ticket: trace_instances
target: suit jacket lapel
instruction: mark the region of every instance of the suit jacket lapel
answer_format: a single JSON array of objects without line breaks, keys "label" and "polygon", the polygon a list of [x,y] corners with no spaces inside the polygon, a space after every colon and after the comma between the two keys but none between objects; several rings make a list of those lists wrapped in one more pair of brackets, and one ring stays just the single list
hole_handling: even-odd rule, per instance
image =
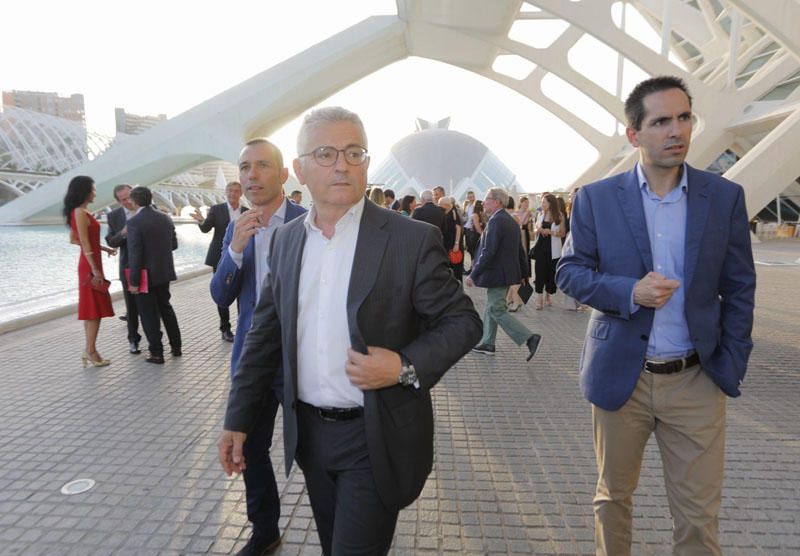
[{"label": "suit jacket lapel", "polygon": [[630,228],[641,257],[648,272],[653,270],[652,254],[641,195],[637,174],[635,168],[623,175],[618,185],[618,196],[622,210]]},{"label": "suit jacket lapel", "polygon": [[696,269],[701,242],[705,235],[705,226],[708,220],[708,214],[710,206],[710,194],[708,181],[699,173],[687,165],[688,181],[687,215],[685,237],[684,272],[684,281],[686,288],[690,286]]},{"label": "suit jacket lapel", "polygon": [[304,225],[298,224],[290,228],[291,238],[287,243],[290,247],[285,256],[286,263],[282,270],[282,288],[289,290],[282,293],[282,299],[275,299],[275,303],[280,305],[285,311],[281,318],[283,322],[288,323],[288,330],[282,331],[288,342],[283,344],[289,348],[288,357],[292,375],[292,383],[294,397],[297,398],[298,371],[297,356],[297,328],[299,293],[299,284],[304,246],[306,239],[306,229]]},{"label": "suit jacket lapel", "polygon": [[388,232],[383,229],[388,220],[385,213],[366,200],[361,220],[353,262],[347,300],[348,321],[352,348],[363,353],[367,352],[366,343],[358,327],[357,314],[360,307],[372,289],[376,281],[379,269],[389,238]]}]

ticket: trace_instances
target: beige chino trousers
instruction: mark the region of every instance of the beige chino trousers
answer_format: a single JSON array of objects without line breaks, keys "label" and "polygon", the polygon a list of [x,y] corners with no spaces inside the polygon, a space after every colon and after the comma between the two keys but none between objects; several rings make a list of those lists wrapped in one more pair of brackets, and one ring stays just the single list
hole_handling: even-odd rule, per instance
[{"label": "beige chino trousers", "polygon": [[651,433],[655,433],[661,457],[668,501],[673,521],[673,553],[677,555],[721,555],[718,539],[718,520],[724,471],[725,395],[698,365],[674,374],[660,375],[642,372],[632,396],[624,406],[616,411],[607,411],[593,405],[594,443],[599,477],[594,501],[596,554],[610,556],[631,555],[633,494],[637,486],[645,447]]}]

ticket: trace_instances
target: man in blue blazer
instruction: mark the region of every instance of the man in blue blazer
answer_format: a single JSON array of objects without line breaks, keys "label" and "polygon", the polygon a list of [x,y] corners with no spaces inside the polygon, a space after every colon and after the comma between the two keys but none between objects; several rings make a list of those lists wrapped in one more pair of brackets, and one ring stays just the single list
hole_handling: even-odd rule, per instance
[{"label": "man in blue blazer", "polygon": [[572,210],[571,235],[557,269],[557,285],[567,294],[593,308],[580,361],[582,392],[593,405],[594,442],[599,476],[594,502],[597,554],[631,554],[632,498],[639,476],[644,448],[651,433],[656,435],[662,459],[666,488],[674,525],[674,554],[719,554],[718,521],[724,463],[725,396],[738,397],[751,349],[755,278],[743,189],[739,185],[684,164],[692,132],[691,98],[682,79],[658,76],[638,84],[626,101],[627,137],[641,155],[635,169],[580,188]]},{"label": "man in blue blazer", "polygon": [[[235,300],[239,300],[239,315],[231,361],[231,376],[235,375],[245,337],[251,325],[254,309],[269,270],[268,264],[269,248],[272,233],[280,226],[305,213],[306,209],[288,200],[283,193],[283,185],[288,176],[280,151],[266,139],[258,138],[248,142],[239,156],[240,178],[246,197],[253,208],[228,225],[222,244],[221,256],[211,282],[211,295],[218,306],[229,307]],[[280,515],[280,504],[273,467],[269,456],[276,414],[282,390],[282,376],[278,374],[271,390],[265,395],[258,416],[249,432],[244,448],[247,466],[243,473],[246,491],[248,519],[254,524],[252,536],[242,554],[265,554],[277,548],[281,539],[278,523]]]},{"label": "man in blue blazer", "polygon": [[487,288],[487,297],[483,320],[483,335],[479,343],[471,351],[494,356],[497,329],[498,324],[517,345],[527,344],[528,352],[527,360],[531,359],[537,351],[541,338],[540,334],[533,334],[507,310],[506,298],[509,286],[521,284],[526,273],[527,255],[523,248],[518,224],[505,208],[508,204],[508,193],[501,187],[492,187],[487,192],[483,203],[484,211],[490,217],[480,241],[472,269],[465,282],[469,286],[476,286]]}]

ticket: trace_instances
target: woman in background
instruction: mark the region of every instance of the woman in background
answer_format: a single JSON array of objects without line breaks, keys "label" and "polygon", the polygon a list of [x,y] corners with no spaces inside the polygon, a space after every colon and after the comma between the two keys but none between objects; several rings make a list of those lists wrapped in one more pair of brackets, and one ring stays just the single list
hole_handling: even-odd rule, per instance
[{"label": "woman in background", "polygon": [[[463,242],[463,228],[453,197],[442,197],[437,205],[445,211],[444,228],[442,232],[442,236],[445,249],[448,253],[449,265],[456,279],[462,282],[464,269],[463,260],[464,245]],[[452,262],[459,258],[458,262]]]},{"label": "woman in background", "polygon": [[97,350],[96,344],[101,318],[114,315],[111,301],[103,271],[101,256],[102,250],[115,256],[116,250],[100,245],[100,225],[88,210],[88,206],[96,196],[95,184],[92,178],[85,176],[76,176],[70,181],[62,210],[67,225],[71,230],[71,241],[80,245],[81,251],[78,266],[79,300],[78,309],[78,319],[84,321],[85,339],[85,349],[82,355],[82,360],[84,368],[90,365],[94,367],[108,366],[111,360],[104,359]]},{"label": "woman in background", "polygon": [[383,190],[379,187],[373,187],[370,192],[369,196],[369,200],[371,201],[380,207],[384,207],[385,203],[385,196]]},{"label": "woman in background", "polygon": [[416,200],[415,196],[411,195],[405,195],[401,201],[400,208],[400,213],[406,216],[410,216],[416,206]]},{"label": "woman in background", "polygon": [[535,262],[535,278],[534,283],[537,296],[536,309],[542,309],[545,305],[552,306],[552,301],[550,296],[555,294],[556,290],[555,275],[555,266],[561,255],[561,240],[565,235],[562,215],[555,196],[549,193],[542,196],[542,212],[538,216],[534,228],[537,238],[534,248]]}]

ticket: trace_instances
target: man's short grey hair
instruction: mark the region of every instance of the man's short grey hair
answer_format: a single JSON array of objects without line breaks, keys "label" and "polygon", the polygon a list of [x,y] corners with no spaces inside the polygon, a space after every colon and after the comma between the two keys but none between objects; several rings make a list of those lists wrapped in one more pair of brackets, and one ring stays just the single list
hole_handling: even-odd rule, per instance
[{"label": "man's short grey hair", "polygon": [[[363,123],[357,114],[339,106],[319,108],[311,111],[304,118],[298,133],[297,144],[297,151],[298,155],[306,153],[313,146],[307,145],[307,138],[310,130],[317,125],[324,123],[351,122],[357,126],[363,139],[363,147],[367,148],[367,138]],[[317,145],[313,147],[321,146]]]},{"label": "man's short grey hair", "polygon": [[487,196],[499,202],[500,206],[504,208],[508,205],[508,201],[509,197],[508,192],[504,188],[500,187],[492,187],[487,190]]},{"label": "man's short grey hair", "polygon": [[432,202],[433,200],[433,194],[432,190],[428,189],[424,190],[420,193],[420,198],[423,204],[425,203]]}]

